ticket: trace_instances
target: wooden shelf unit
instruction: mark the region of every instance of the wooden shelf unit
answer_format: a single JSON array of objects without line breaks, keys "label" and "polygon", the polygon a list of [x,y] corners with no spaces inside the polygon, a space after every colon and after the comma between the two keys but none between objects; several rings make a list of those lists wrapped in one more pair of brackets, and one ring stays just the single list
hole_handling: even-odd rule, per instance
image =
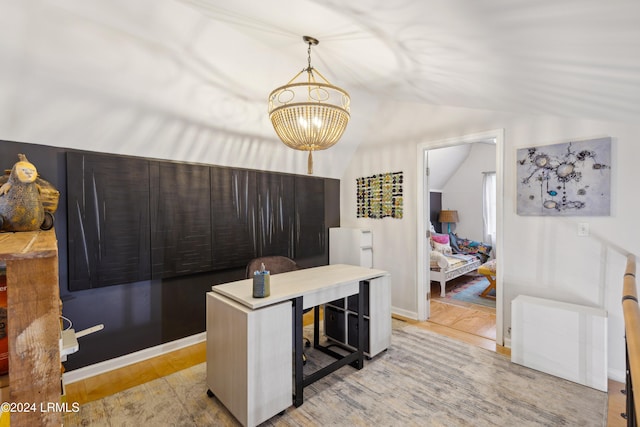
[{"label": "wooden shelf unit", "polygon": [[9,390],[10,402],[33,405],[36,411],[10,413],[10,422],[12,427],[27,426],[62,426],[62,413],[54,410],[47,411],[48,405],[60,404],[62,392],[60,352],[60,303],[58,277],[58,251],[55,230],[45,231],[0,233],[0,259],[6,263],[7,292],[7,329],[9,344]]}]

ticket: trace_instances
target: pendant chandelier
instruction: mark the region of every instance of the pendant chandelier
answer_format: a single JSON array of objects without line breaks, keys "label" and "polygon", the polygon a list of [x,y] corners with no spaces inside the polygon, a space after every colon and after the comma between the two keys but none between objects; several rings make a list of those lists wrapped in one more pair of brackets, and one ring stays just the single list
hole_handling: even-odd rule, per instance
[{"label": "pendant chandelier", "polygon": [[313,174],[313,164],[312,151],[328,149],[339,141],[345,130],[350,117],[350,96],[346,91],[333,85],[319,72],[311,66],[311,46],[316,46],[320,42],[313,37],[303,36],[303,40],[308,46],[308,65],[291,79],[287,84],[272,91],[269,96],[269,117],[277,134],[284,144],[291,148],[309,152],[308,159],[308,173]]}]

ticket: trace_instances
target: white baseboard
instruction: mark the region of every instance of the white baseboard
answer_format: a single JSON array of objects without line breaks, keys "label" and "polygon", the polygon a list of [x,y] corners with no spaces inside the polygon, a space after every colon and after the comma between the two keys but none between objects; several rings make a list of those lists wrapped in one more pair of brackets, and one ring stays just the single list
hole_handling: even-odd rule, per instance
[{"label": "white baseboard", "polygon": [[507,348],[511,348],[511,338],[505,338],[504,340],[504,344],[503,346]]},{"label": "white baseboard", "polygon": [[626,381],[626,372],[622,370],[609,368],[608,371],[608,378],[614,381],[625,383]]},{"label": "white baseboard", "polygon": [[198,334],[190,336],[153,347],[148,348],[132,353],[67,372],[63,373],[63,384],[69,384],[94,376],[117,369],[145,360],[205,341],[206,339],[206,331]]},{"label": "white baseboard", "polygon": [[418,318],[417,313],[415,312],[402,309],[396,307],[392,307],[391,310],[393,316],[393,314],[407,318],[413,320],[417,320]]}]

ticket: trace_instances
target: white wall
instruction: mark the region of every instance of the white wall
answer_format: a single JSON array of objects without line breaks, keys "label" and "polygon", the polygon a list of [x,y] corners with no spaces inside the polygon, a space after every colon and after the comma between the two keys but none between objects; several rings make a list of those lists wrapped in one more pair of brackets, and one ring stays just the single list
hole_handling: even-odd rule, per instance
[{"label": "white wall", "polygon": [[[415,253],[416,245],[415,218],[416,214],[415,201],[415,145],[408,143],[399,145],[380,146],[364,152],[360,151],[353,157],[351,165],[341,182],[341,225],[348,227],[359,227],[371,230],[373,239],[373,267],[389,271],[392,276],[393,298],[392,303],[394,312],[408,316],[414,316],[415,306],[405,303],[415,301]],[[403,171],[403,188],[404,202],[402,220],[388,217],[380,219],[356,218],[356,178],[382,173]],[[412,161],[408,168],[408,158]],[[410,264],[414,268],[405,268]],[[412,152],[413,156],[408,155]]]},{"label": "white wall", "polygon": [[496,171],[496,144],[482,143],[473,143],[469,154],[464,161],[443,187],[442,204],[443,209],[458,210],[459,222],[451,225],[454,232],[459,236],[478,241],[484,241],[483,236],[483,172]]},{"label": "white wall", "polygon": [[[421,141],[390,141],[388,145],[376,147],[361,147],[353,158],[342,180],[342,225],[366,227],[374,231],[374,266],[390,271],[393,279],[392,303],[395,313],[417,317],[416,272],[416,241],[417,235],[416,200],[416,148],[418,143],[433,141],[499,128],[505,128],[504,169],[504,269],[503,282],[506,332],[510,324],[510,301],[518,295],[523,294],[590,306],[605,308],[609,313],[609,376],[620,381],[624,379],[624,332],[620,302],[625,252],[640,254],[640,234],[636,215],[640,207],[637,185],[640,180],[640,168],[636,167],[640,154],[640,146],[637,142],[640,126],[619,123],[552,117],[525,116],[459,108],[438,108],[436,114],[451,126],[443,130],[438,120],[423,126]],[[581,140],[608,135],[613,138],[612,159],[612,209],[609,217],[566,217],[560,218],[520,216],[516,215],[516,152],[518,148]],[[405,173],[404,219],[357,219],[355,213],[356,177],[401,170]],[[577,237],[578,222],[589,222],[591,235],[587,237]],[[423,116],[433,116],[434,107],[425,106]],[[421,115],[420,106],[414,106],[415,115]]]}]

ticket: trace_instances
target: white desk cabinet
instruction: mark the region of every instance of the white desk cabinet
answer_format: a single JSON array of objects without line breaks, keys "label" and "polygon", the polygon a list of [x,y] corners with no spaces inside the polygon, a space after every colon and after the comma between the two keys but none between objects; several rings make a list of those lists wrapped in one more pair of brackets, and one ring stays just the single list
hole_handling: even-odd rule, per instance
[{"label": "white desk cabinet", "polygon": [[302,367],[302,310],[342,299],[346,302],[353,294],[359,294],[362,282],[369,282],[368,326],[363,326],[370,334],[370,353],[374,354],[390,345],[391,329],[389,274],[385,271],[344,264],[334,264],[271,275],[271,294],[264,298],[252,298],[252,278],[214,286],[207,296],[207,384],[210,395],[215,395],[244,426],[253,426],[265,421],[292,405],[297,407],[302,404],[305,387],[348,364],[362,370],[364,350],[356,349],[345,356],[315,342],[318,350],[333,356],[336,360],[313,373],[305,376]]},{"label": "white desk cabinet", "polygon": [[253,310],[210,291],[207,295],[207,387],[244,426],[255,426],[265,421],[289,407],[292,401],[292,301],[285,301],[259,309]]},{"label": "white desk cabinet", "polygon": [[354,228],[340,227],[329,228],[329,264],[344,264],[355,265],[369,268],[373,268],[372,234],[370,230]]}]

